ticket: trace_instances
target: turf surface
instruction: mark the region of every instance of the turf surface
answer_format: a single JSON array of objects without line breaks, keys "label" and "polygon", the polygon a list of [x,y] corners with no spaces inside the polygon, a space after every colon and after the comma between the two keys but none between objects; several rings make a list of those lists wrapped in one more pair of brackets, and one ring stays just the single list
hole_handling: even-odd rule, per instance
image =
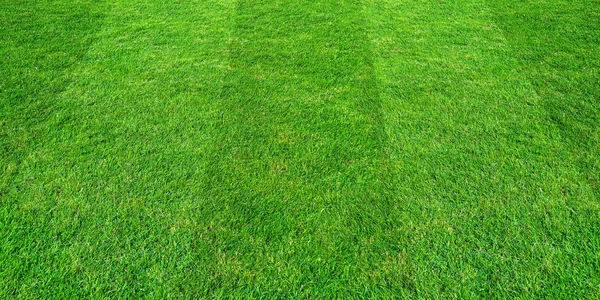
[{"label": "turf surface", "polygon": [[596,0],[463,0],[459,1],[379,0],[350,1],[246,0],[172,1],[0,0],[0,298],[204,298],[291,298],[598,298],[600,294],[600,61],[600,2]]}]

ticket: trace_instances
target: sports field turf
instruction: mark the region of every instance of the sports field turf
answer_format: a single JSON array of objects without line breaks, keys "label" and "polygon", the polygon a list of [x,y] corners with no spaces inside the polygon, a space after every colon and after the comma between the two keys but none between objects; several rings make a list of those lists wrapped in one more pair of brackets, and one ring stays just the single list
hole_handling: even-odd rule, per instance
[{"label": "sports field turf", "polygon": [[600,0],[189,0],[164,1],[154,0],[0,0],[0,298],[47,298],[395,298],[600,298]]}]

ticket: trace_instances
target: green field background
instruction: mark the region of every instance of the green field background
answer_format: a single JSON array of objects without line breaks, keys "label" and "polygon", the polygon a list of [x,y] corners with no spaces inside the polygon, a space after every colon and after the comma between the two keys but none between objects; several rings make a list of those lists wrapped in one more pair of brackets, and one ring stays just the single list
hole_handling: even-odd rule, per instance
[{"label": "green field background", "polygon": [[437,298],[599,299],[600,293],[600,2],[596,0],[463,0],[435,1],[413,0],[208,0],[174,1],[0,0],[0,298]]}]

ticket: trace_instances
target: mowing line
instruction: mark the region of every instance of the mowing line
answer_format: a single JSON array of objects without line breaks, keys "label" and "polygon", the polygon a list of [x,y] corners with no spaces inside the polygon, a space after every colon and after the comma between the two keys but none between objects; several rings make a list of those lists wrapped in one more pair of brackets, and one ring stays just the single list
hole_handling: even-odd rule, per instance
[{"label": "mowing line", "polygon": [[595,194],[596,200],[600,199],[600,182],[597,177],[600,172],[600,129],[597,125],[600,118],[600,106],[596,104],[600,94],[598,74],[600,67],[600,44],[599,23],[593,21],[599,13],[600,2],[592,0],[575,2],[566,1],[543,1],[537,2],[527,1],[515,9],[505,0],[488,0],[487,4],[497,26],[502,32],[515,55],[520,71],[528,75],[528,79],[538,94],[550,126],[557,128],[580,170],[581,177],[585,179],[587,187]]},{"label": "mowing line", "polygon": [[[53,114],[62,109],[52,100],[69,87],[72,78],[69,72],[76,67],[94,42],[94,36],[102,27],[106,14],[105,3],[101,2],[89,6],[69,4],[50,6],[39,4],[31,6],[6,2],[0,4],[2,12],[0,36],[2,36],[0,43],[0,56],[3,57],[0,67],[0,128],[0,148],[3,152],[0,161],[0,197],[5,196],[19,171],[19,166],[30,150],[40,143],[43,138],[40,133]],[[25,30],[19,26],[21,21],[31,27]],[[54,34],[62,30],[68,31],[68,34]]]},{"label": "mowing line", "polygon": [[[373,23],[372,37],[378,57],[375,67],[380,83],[384,117],[390,143],[390,153],[398,201],[410,213],[401,228],[413,232],[407,239],[398,238],[406,260],[394,268],[409,269],[408,282],[412,282],[413,292],[426,298],[453,296],[468,298],[477,295],[485,298],[522,296],[560,298],[560,292],[579,284],[572,279],[580,275],[589,282],[576,291],[582,295],[593,293],[594,267],[587,263],[598,249],[596,217],[589,215],[591,196],[579,181],[580,173],[572,168],[573,159],[555,127],[549,124],[539,97],[526,75],[519,70],[515,54],[496,25],[486,4],[481,1],[453,1],[437,2],[376,0],[369,2]],[[548,289],[549,281],[558,289]],[[397,284],[399,290],[412,291]],[[563,249],[578,249],[574,253]]]},{"label": "mowing line", "polygon": [[[6,198],[16,204],[2,206],[0,219],[6,238],[0,246],[0,274],[4,279],[0,284],[0,298],[12,298],[15,294],[27,298],[80,298],[92,295],[121,298],[147,296],[150,289],[155,297],[190,295],[200,289],[190,274],[201,268],[196,265],[200,261],[190,232],[198,230],[191,207],[201,202],[202,179],[208,122],[211,118],[211,102],[218,94],[224,72],[225,27],[230,13],[227,0],[176,2],[146,1],[113,1],[105,14],[102,28],[93,34],[94,41],[81,56],[81,61],[64,76],[73,80],[57,95],[44,95],[44,100],[56,107],[45,122],[34,129],[37,135],[34,146],[18,145],[29,151]],[[51,64],[53,54],[39,51]],[[60,1],[51,1],[46,6],[61,5]],[[44,76],[54,76],[58,74],[49,72]]]},{"label": "mowing line", "polygon": [[[389,197],[386,185],[388,171],[383,146],[386,142],[381,123],[378,90],[371,60],[372,53],[366,35],[361,2],[320,1],[313,3],[302,1],[238,1],[235,24],[229,47],[229,70],[219,103],[221,113],[207,174],[209,204],[204,214],[212,212],[214,233],[205,243],[214,246],[215,254],[238,262],[242,267],[227,275],[225,280],[245,284],[253,283],[268,293],[275,286],[286,286],[290,291],[304,292],[319,288],[339,291],[351,289],[351,279],[365,275],[358,270],[370,268],[369,260],[378,255],[377,251],[369,251],[368,240],[383,234]],[[326,286],[331,280],[336,286]],[[288,277],[291,282],[280,281]]]}]

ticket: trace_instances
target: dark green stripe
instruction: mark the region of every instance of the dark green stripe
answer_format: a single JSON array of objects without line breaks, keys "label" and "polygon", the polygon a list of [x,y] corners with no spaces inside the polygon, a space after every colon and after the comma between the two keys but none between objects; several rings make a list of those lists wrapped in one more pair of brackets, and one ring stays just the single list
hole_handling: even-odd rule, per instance
[{"label": "dark green stripe", "polygon": [[[304,275],[294,277],[293,289],[308,283],[310,288],[321,286],[333,278],[350,281],[363,268],[370,267],[366,257],[373,254],[360,247],[370,235],[382,232],[389,197],[385,184],[389,177],[383,146],[386,142],[383,130],[377,84],[371,60],[372,53],[367,37],[361,2],[322,1],[310,4],[302,1],[239,1],[237,8],[235,26],[229,48],[229,70],[219,103],[221,114],[207,178],[212,209],[223,218],[224,233],[207,242],[222,244],[221,249],[229,254],[241,252],[247,272],[259,272],[260,282],[272,284],[277,278],[299,272]],[[281,245],[290,243],[289,249],[280,249]]]}]

